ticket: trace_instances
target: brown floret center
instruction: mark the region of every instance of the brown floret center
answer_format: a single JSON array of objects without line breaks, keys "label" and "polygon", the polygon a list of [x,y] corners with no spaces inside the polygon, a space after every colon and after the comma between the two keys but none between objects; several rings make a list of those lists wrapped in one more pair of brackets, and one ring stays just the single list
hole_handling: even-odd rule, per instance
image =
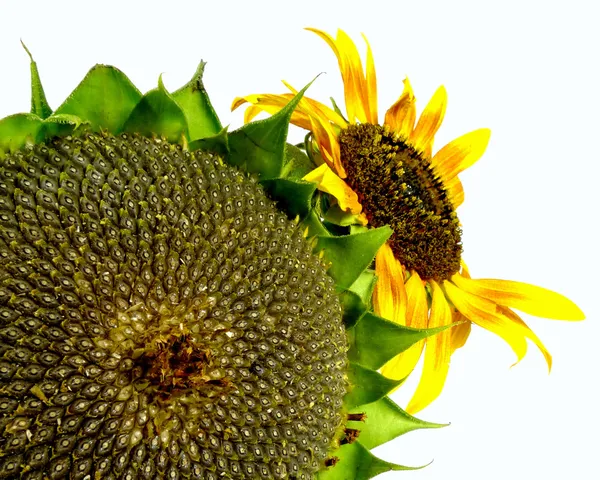
[{"label": "brown floret center", "polygon": [[385,127],[369,124],[359,124],[350,126],[342,131],[339,138],[342,161],[348,176],[346,181],[356,193],[370,224],[375,227],[389,225],[395,231],[389,242],[396,257],[407,269],[416,271],[422,279],[446,280],[459,270],[462,250],[460,223],[443,183],[436,174],[429,159],[402,138]]},{"label": "brown floret center", "polygon": [[194,343],[191,336],[186,334],[176,335],[172,334],[156,343],[156,350],[150,351],[145,354],[141,362],[147,368],[145,377],[149,382],[166,392],[196,388],[206,383],[206,378],[203,374],[205,365],[209,362],[207,353]]}]

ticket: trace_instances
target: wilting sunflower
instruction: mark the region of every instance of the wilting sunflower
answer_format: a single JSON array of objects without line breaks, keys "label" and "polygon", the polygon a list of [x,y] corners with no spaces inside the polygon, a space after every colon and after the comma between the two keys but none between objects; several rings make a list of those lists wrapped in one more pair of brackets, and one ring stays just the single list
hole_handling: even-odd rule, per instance
[{"label": "wilting sunflower", "polygon": [[[333,109],[313,99],[303,98],[292,117],[291,123],[311,131],[313,156],[320,165],[303,178],[337,199],[337,208],[351,217],[355,223],[392,227],[394,234],[379,250],[375,260],[375,268],[378,279],[373,297],[375,312],[402,325],[421,328],[447,325],[460,320],[467,321],[415,345],[386,364],[381,370],[386,376],[397,379],[405,378],[415,367],[424,349],[424,367],[418,387],[407,408],[409,412],[417,412],[433,401],[440,393],[447,376],[452,353],[467,341],[472,322],[500,336],[511,346],[520,362],[527,351],[527,338],[536,343],[551,368],[551,356],[539,338],[512,309],[548,319],[581,320],[585,316],[574,303],[560,294],[526,283],[493,279],[472,279],[462,258],[461,226],[455,210],[463,203],[464,193],[458,175],[477,161],[485,151],[490,135],[489,129],[478,129],[455,139],[433,154],[433,141],[445,115],[447,96],[443,86],[437,90],[417,120],[415,97],[409,79],[404,80],[404,90],[397,101],[386,111],[383,124],[378,121],[376,75],[372,52],[367,40],[366,73],[355,44],[341,29],[335,38],[320,30],[309,28],[327,42],[337,56],[344,86],[347,119],[335,105]],[[275,113],[293,97],[295,90],[286,84],[292,93],[278,95],[256,94],[234,99],[232,109],[249,102],[244,118],[247,122],[262,111]]]}]

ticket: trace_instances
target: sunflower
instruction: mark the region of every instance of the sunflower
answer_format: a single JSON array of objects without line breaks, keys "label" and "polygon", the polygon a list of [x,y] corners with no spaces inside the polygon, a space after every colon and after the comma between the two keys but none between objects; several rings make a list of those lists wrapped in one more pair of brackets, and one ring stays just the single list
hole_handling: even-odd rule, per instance
[{"label": "sunflower", "polygon": [[[287,163],[285,145],[290,116],[303,91],[276,115],[229,132],[220,125],[202,81],[204,62],[185,86],[169,92],[159,77],[158,86],[143,95],[117,67],[96,64],[56,111],[47,102],[36,64],[31,57],[31,111],[0,119],[0,478],[40,479],[45,478],[282,478],[366,480],[386,471],[412,469],[377,458],[370,450],[412,430],[443,427],[408,415],[387,396],[399,382],[386,379],[376,371],[387,361],[434,332],[409,330],[371,313],[370,291],[350,302],[338,292],[358,281],[391,231],[388,227],[358,233],[352,245],[339,236],[307,240],[310,230],[326,231],[319,221],[304,222],[316,186],[297,179],[303,175]],[[303,153],[295,158],[300,166],[310,162]]]},{"label": "sunflower", "polygon": [[[441,392],[448,373],[451,355],[466,342],[474,323],[498,335],[508,343],[520,361],[527,352],[527,339],[533,341],[543,354],[550,370],[552,357],[542,342],[513,309],[542,318],[565,320],[582,320],[585,316],[574,303],[560,294],[529,284],[505,280],[472,278],[462,258],[461,226],[456,211],[464,199],[463,187],[458,175],[477,161],[485,152],[490,136],[490,129],[478,129],[457,138],[433,154],[433,141],[445,115],[447,96],[445,88],[440,86],[417,119],[416,100],[409,80],[405,78],[403,92],[386,113],[382,125],[378,121],[376,73],[371,49],[366,38],[366,64],[364,69],[357,47],[348,35],[340,29],[335,38],[320,30],[309,28],[329,45],[337,57],[344,86],[346,118],[334,103],[333,109],[313,99],[303,98],[292,116],[291,123],[311,131],[312,141],[309,147],[318,166],[304,177],[336,200],[338,208],[356,223],[376,227],[389,224],[395,233],[379,250],[375,259],[375,270],[378,278],[373,297],[374,309],[378,315],[403,325],[420,328],[437,327],[463,321],[456,326],[419,342],[384,365],[381,372],[389,378],[400,379],[410,375],[423,353],[424,365],[419,383],[407,407],[408,412],[414,413],[429,405]],[[290,94],[254,94],[234,99],[232,110],[248,102],[244,121],[249,121],[262,111],[273,114],[282,108],[297,92],[289,85]]]}]

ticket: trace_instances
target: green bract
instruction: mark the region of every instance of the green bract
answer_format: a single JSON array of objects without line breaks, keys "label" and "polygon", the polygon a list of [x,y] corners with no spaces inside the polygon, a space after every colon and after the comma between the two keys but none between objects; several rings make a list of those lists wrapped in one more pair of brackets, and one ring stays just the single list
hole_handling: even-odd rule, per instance
[{"label": "green bract", "polygon": [[[222,127],[203,86],[202,77],[205,64],[201,63],[191,81],[175,92],[168,92],[159,77],[157,88],[142,95],[118,68],[95,65],[69,97],[54,112],[47,103],[35,63],[32,58],[32,111],[0,119],[0,217],[14,237],[5,237],[0,246],[0,304],[7,306],[2,312],[0,362],[11,357],[14,364],[0,363],[0,438],[0,463],[1,478],[44,478],[37,468],[46,468],[60,476],[94,472],[113,478],[126,473],[148,479],[177,474],[185,478],[259,478],[369,479],[385,471],[411,469],[376,458],[369,450],[412,430],[442,426],[413,418],[386,396],[402,382],[384,378],[377,370],[400,352],[443,329],[418,330],[396,325],[373,314],[371,300],[376,277],[370,268],[377,251],[393,232],[388,228],[349,230],[347,217],[331,208],[327,210],[314,184],[300,179],[315,166],[301,148],[286,143],[290,117],[308,85],[279,113],[231,132]],[[283,214],[279,220],[272,209],[258,214],[272,219],[273,258],[290,248],[283,235],[304,246],[306,236],[314,254],[306,258],[314,273],[304,272],[325,300],[315,300],[316,312],[329,312],[323,326],[338,319],[343,338],[342,320],[346,332],[347,346],[327,330],[317,332],[324,357],[343,358],[337,362],[346,394],[335,388],[337,371],[319,372],[298,323],[287,328],[271,310],[255,322],[260,328],[281,330],[284,344],[295,337],[287,360],[305,372],[300,381],[277,363],[239,368],[251,389],[265,384],[267,403],[227,409],[228,369],[211,369],[211,378],[196,378],[215,353],[194,350],[203,340],[198,321],[221,297],[233,260],[221,256],[220,275],[206,279],[199,270],[197,281],[216,292],[214,298],[201,293],[183,303],[157,304],[159,328],[154,333],[154,318],[134,305],[112,314],[118,320],[91,343],[80,342],[73,318],[78,317],[77,296],[92,303],[103,279],[88,278],[75,249],[53,250],[34,235],[64,235],[59,218],[70,213],[64,208],[78,192],[70,192],[68,182],[52,191],[52,177],[47,180],[48,194],[20,177],[19,168],[31,167],[33,177],[46,179],[31,162],[39,162],[37,145],[51,161],[52,148],[88,148],[104,166],[100,151],[105,142],[124,151],[134,145],[131,155],[143,155],[144,147],[155,151],[152,162],[158,162],[163,148],[165,173],[184,157],[205,164],[205,178],[227,177],[228,189],[243,184],[262,205],[262,190],[251,187],[257,181]],[[93,415],[101,407],[89,407],[103,383],[92,381],[94,369],[82,359],[74,368],[87,390],[60,381],[61,358],[75,362],[79,348],[94,349],[94,343],[111,353],[105,363],[131,354],[130,364],[140,363],[141,378],[123,387],[116,397],[103,396],[111,414]],[[161,257],[169,211],[186,179],[176,174],[155,201],[164,205],[153,211],[151,196],[160,193],[161,185],[151,186],[137,204],[156,215],[154,274],[179,262],[176,257]],[[72,174],[81,175],[108,215],[138,208],[130,191],[123,193],[122,205],[110,205],[110,188],[132,175],[131,166],[121,159],[119,176],[101,172],[103,167],[88,165]],[[49,334],[61,337],[64,356],[47,357],[48,370],[34,368],[39,355],[21,347],[37,338],[51,353],[58,344],[46,340]],[[49,265],[26,260],[31,247],[18,245],[19,228],[33,236],[29,243],[52,253]],[[73,255],[71,273],[65,279],[57,269],[51,279],[63,281],[63,287],[50,288],[37,268],[51,268]],[[27,230],[27,203],[38,197],[38,214],[49,211],[44,228]],[[134,250],[149,248],[145,239],[128,231],[127,221],[120,226],[122,238]],[[320,454],[309,436],[323,428],[322,420],[334,434]],[[212,415],[228,417],[229,427],[223,431],[216,421],[204,427],[200,406]],[[156,396],[158,406],[131,405],[135,390]],[[225,242],[231,225],[217,219],[212,227]],[[95,432],[116,443],[111,448],[94,444]],[[55,309],[30,307],[29,297],[54,305]],[[99,248],[119,248],[111,239],[106,246],[94,232],[90,234]],[[192,214],[176,228],[204,228],[201,214],[196,225],[188,224]],[[249,333],[239,328],[229,336],[239,335],[254,349]],[[88,434],[94,455],[86,457],[82,450]],[[289,286],[303,280],[295,264]],[[138,411],[138,417],[115,413],[118,407]],[[300,307],[314,328],[310,304]],[[266,374],[278,381],[275,389],[260,378]],[[136,321],[145,321],[148,328],[130,330]],[[47,420],[50,411],[64,419],[58,423]],[[226,334],[220,337],[216,350],[229,343]],[[289,430],[293,436],[278,444],[280,434]],[[68,430],[79,421],[84,422],[83,430]],[[225,319],[223,326],[213,325],[215,332],[227,331]],[[323,280],[318,270],[326,267],[329,278]],[[196,277],[186,268],[183,281]],[[226,200],[210,200],[213,209]],[[259,236],[260,220],[251,231]],[[238,426],[243,440],[234,441]],[[79,251],[89,256],[83,240]],[[173,459],[163,459],[163,446]],[[326,383],[311,391],[314,381]],[[247,421],[239,412],[253,412]],[[88,321],[85,328],[102,330]],[[74,305],[59,305],[67,297]],[[17,262],[14,251],[26,256]],[[304,398],[303,387],[314,393]],[[180,439],[177,445],[168,442],[175,436]],[[280,394],[290,387],[286,401]],[[130,432],[118,450],[124,432]],[[85,310],[86,321],[95,317]],[[190,420],[195,427],[180,426]],[[69,180],[62,173],[58,183]],[[171,241],[178,242],[177,229]],[[303,442],[312,447],[302,451]]]}]

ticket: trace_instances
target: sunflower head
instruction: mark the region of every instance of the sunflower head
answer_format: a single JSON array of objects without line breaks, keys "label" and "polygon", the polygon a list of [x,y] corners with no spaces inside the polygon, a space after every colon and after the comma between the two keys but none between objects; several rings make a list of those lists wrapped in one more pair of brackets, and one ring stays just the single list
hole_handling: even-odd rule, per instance
[{"label": "sunflower head", "polygon": [[[344,31],[339,30],[335,38],[320,30],[308,29],[324,39],[336,56],[344,86],[346,118],[336,105],[332,109],[313,99],[303,98],[291,118],[292,123],[309,130],[312,141],[305,147],[315,162],[315,168],[304,176],[305,181],[314,182],[324,198],[321,216],[335,226],[355,230],[366,224],[376,228],[388,225],[393,233],[377,253],[375,271],[379,278],[374,291],[374,308],[378,314],[400,324],[418,328],[447,326],[455,322],[463,323],[415,345],[383,366],[382,372],[393,378],[404,378],[412,372],[425,347],[425,363],[420,383],[408,407],[413,412],[422,409],[440,394],[447,374],[451,354],[466,342],[473,322],[501,336],[512,348],[520,361],[527,349],[527,338],[540,348],[550,367],[551,357],[540,340],[511,308],[547,318],[582,320],[584,315],[574,303],[559,294],[527,284],[503,280],[471,279],[462,257],[461,227],[456,210],[464,200],[463,188],[458,175],[477,161],[483,155],[490,137],[489,129],[478,129],[459,137],[433,153],[434,138],[445,116],[447,99],[445,87],[439,88],[417,118],[416,101],[410,82],[405,78],[403,91],[396,102],[387,110],[382,124],[378,120],[376,75],[371,49],[367,41],[366,63],[364,68],[356,46]],[[290,95],[255,94],[235,99],[231,108],[250,102],[245,119],[253,118],[259,111],[276,112]]]},{"label": "sunflower head", "polygon": [[[408,79],[404,83],[404,91],[386,113],[384,124],[379,124],[377,110],[377,84],[372,52],[368,43],[365,69],[355,45],[345,32],[339,30],[336,39],[317,29],[309,29],[323,38],[336,54],[344,86],[347,120],[337,108],[331,109],[315,100],[303,98],[291,118],[292,122],[311,131],[313,142],[309,149],[319,166],[305,176],[305,180],[316,182],[319,190],[331,195],[342,211],[355,216],[354,221],[375,226],[390,225],[395,232],[389,243],[396,256],[409,271],[415,271],[424,279],[446,280],[460,270],[462,248],[460,224],[455,210],[463,201],[462,187],[457,175],[476,161],[485,151],[490,133],[488,129],[480,129],[457,139],[432,157],[433,139],[445,115],[447,96],[444,88],[440,87],[417,121],[415,97]],[[235,99],[232,108],[250,102],[245,118],[249,120],[262,110],[272,113],[282,106],[295,90],[287,84],[292,93],[282,95],[252,95]]]},{"label": "sunflower head", "polygon": [[356,193],[369,224],[376,226],[390,225],[394,232],[388,242],[395,255],[408,270],[415,271],[424,279],[448,279],[460,269],[461,248],[461,230],[456,213],[443,184],[424,155],[387,127],[367,123],[349,126],[340,132],[339,138],[341,158],[350,160],[344,162],[347,175],[346,182]]},{"label": "sunflower head", "polygon": [[[32,111],[0,119],[0,478],[178,478],[339,478],[366,479],[385,471],[407,468],[375,458],[370,449],[413,429],[439,427],[410,417],[386,396],[401,383],[376,372],[383,364],[418,341],[447,328],[414,331],[379,318],[371,309],[374,275],[369,265],[392,231],[387,227],[341,236],[330,231],[319,216],[314,199],[315,185],[299,179],[310,158],[285,141],[289,120],[304,91],[294,95],[283,109],[265,121],[248,124],[232,133],[222,129],[202,84],[203,63],[188,84],[170,93],[159,78],[158,87],[142,95],[120,70],[109,66],[94,66],[64,103],[53,111],[46,101],[36,66],[32,59]],[[384,345],[374,348],[369,339],[379,338]]]}]

